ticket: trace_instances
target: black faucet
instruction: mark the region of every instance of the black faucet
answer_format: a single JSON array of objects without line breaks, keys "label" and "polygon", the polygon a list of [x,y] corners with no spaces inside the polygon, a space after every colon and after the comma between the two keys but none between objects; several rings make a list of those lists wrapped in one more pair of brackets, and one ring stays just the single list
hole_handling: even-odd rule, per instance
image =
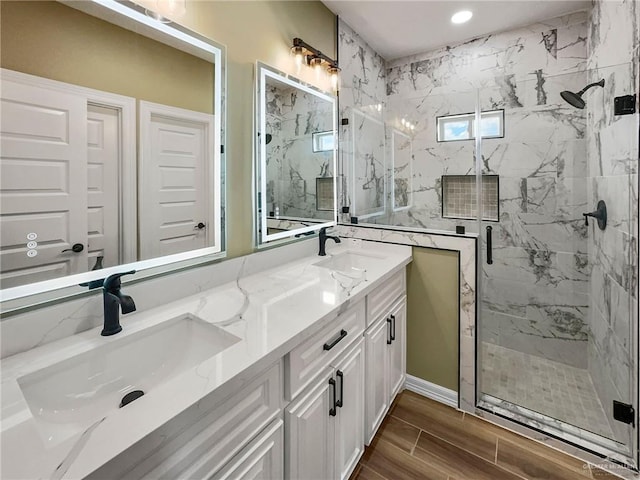
[{"label": "black faucet", "polygon": [[331,236],[327,235],[327,227],[320,228],[319,237],[319,251],[318,256],[326,256],[326,250],[325,252],[326,243],[327,239],[332,239],[337,243],[341,243],[340,237],[336,236]]},{"label": "black faucet", "polygon": [[119,321],[120,307],[124,315],[135,311],[136,307],[132,297],[125,295],[121,292],[121,284],[120,277],[124,275],[136,274],[136,270],[111,275],[104,280],[103,285],[104,324],[101,336],[110,336],[119,333],[122,329]]}]

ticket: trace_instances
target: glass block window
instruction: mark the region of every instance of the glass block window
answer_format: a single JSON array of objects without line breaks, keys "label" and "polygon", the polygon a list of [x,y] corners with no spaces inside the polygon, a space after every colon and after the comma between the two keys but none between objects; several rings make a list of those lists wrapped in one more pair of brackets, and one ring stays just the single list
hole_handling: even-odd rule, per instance
[{"label": "glass block window", "polygon": [[[475,139],[476,134],[475,119],[475,113],[451,115],[437,118],[437,142],[444,142]],[[504,137],[504,110],[495,110],[481,112],[480,134],[482,138],[500,138]]]},{"label": "glass block window", "polygon": [[[469,219],[476,219],[478,214],[476,192],[476,179],[475,175],[446,175],[442,177],[441,185],[442,191],[442,218]],[[499,221],[499,177],[496,175],[485,175],[482,177],[483,185],[482,191],[483,199],[483,220],[488,221]]]}]

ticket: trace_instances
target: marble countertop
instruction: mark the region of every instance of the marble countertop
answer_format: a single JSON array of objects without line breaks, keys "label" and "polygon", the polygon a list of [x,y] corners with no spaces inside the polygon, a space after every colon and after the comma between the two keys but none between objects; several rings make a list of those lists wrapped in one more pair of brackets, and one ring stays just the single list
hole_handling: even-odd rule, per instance
[{"label": "marble countertop", "polygon": [[[328,255],[335,255],[350,250],[378,257],[366,267],[366,280],[349,290],[330,270],[313,265],[323,258],[312,256],[286,263],[286,247],[282,247],[284,261],[282,266],[248,276],[239,275],[236,281],[147,311],[138,312],[121,317],[122,332],[112,337],[100,337],[100,328],[95,328],[4,359],[0,363],[2,374],[1,477],[9,479],[62,478],[82,478],[88,475],[206,396],[224,389],[229,381],[261,365],[266,367],[334,319],[351,304],[364,298],[369,292],[411,261],[411,247],[362,241],[346,241],[339,245],[327,244]],[[181,318],[188,314],[219,327],[241,339],[230,347],[150,390],[145,395],[123,409],[114,410],[66,438],[51,438],[39,426],[24,397],[18,381],[24,376],[113,341],[117,341],[158,324]]]}]

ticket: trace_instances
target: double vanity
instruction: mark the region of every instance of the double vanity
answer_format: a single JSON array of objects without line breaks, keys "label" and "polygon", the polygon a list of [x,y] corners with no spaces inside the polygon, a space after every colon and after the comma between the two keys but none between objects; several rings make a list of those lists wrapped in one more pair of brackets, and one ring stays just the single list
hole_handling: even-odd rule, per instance
[{"label": "double vanity", "polygon": [[309,255],[168,304],[121,317],[122,332],[105,338],[98,327],[7,358],[2,361],[2,478],[252,478],[257,475],[269,478],[348,478],[405,379],[405,267],[411,260],[411,247],[344,239],[340,245],[327,245],[327,257]]}]

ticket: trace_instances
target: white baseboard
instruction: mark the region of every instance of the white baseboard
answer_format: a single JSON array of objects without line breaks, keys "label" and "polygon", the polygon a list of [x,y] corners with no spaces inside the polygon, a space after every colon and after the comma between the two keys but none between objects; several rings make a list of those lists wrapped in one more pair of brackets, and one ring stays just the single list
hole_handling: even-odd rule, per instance
[{"label": "white baseboard", "polygon": [[405,387],[406,389],[424,396],[431,399],[455,408],[458,408],[458,394],[454,391],[428,381],[406,374]]}]

